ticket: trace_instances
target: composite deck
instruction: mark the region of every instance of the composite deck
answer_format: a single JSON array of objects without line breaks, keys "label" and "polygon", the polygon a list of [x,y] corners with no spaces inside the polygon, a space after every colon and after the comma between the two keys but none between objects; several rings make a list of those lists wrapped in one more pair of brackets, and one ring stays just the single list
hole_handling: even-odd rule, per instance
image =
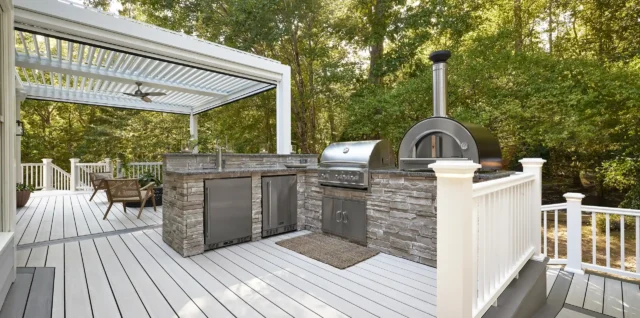
[{"label": "composite deck", "polygon": [[122,204],[114,204],[106,220],[102,219],[108,205],[106,195],[101,191],[89,202],[90,193],[62,194],[55,192],[40,192],[33,193],[27,205],[17,210],[16,221],[16,239],[18,246],[39,246],[60,240],[90,235],[95,235],[118,231],[127,231],[161,225],[162,221],[162,208],[158,207],[155,213],[152,208],[146,208],[140,219],[137,219],[138,208],[127,208],[127,213],[124,213]]},{"label": "composite deck", "polygon": [[557,317],[640,317],[640,288],[638,284],[591,274],[574,274],[566,272],[557,267],[550,267],[547,271],[547,292],[550,302],[559,300],[563,309]]},{"label": "composite deck", "polygon": [[309,232],[302,231],[207,252],[190,258],[183,258],[162,242],[160,228],[110,236],[84,239],[18,251],[19,266],[36,267],[54,267],[56,271],[53,298],[53,317],[279,317],[430,317],[435,315],[436,272],[433,268],[391,256],[381,254],[346,270],[337,269],[276,245],[275,241]]}]

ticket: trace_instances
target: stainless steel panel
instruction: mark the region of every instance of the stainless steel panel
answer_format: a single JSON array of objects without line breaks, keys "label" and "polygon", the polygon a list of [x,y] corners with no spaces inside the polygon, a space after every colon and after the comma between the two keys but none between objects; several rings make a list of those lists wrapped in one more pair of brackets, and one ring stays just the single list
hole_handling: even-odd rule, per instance
[{"label": "stainless steel panel", "polygon": [[323,197],[322,204],[322,228],[323,232],[334,234],[334,221],[335,214],[334,199],[329,197]]},{"label": "stainless steel panel", "polygon": [[321,156],[319,165],[322,167],[332,167],[332,166],[376,169],[393,167],[394,165],[392,149],[389,142],[385,140],[373,140],[371,141],[339,142],[331,144],[325,148]]},{"label": "stainless steel panel", "polygon": [[262,188],[263,200],[262,204],[263,210],[263,237],[282,233],[297,229],[297,178],[294,174],[285,176],[271,176],[262,178]]},{"label": "stainless steel panel", "polygon": [[250,240],[252,232],[252,207],[251,178],[231,178],[227,179],[217,179],[205,180],[205,245],[209,248],[214,248],[244,241],[248,238]]},{"label": "stainless steel panel", "polygon": [[343,206],[344,200],[340,199],[333,199],[333,205],[332,222],[333,234],[335,235],[344,237],[344,225],[342,219],[343,210]]},{"label": "stainless steel panel", "polygon": [[366,245],[367,235],[366,203],[364,201],[344,200],[342,204],[342,214],[343,232],[343,236],[351,240]]}]

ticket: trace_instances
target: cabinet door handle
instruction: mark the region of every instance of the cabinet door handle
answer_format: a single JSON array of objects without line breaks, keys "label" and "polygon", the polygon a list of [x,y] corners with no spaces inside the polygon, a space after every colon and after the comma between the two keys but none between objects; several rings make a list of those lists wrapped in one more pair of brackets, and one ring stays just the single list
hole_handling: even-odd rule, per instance
[{"label": "cabinet door handle", "polygon": [[268,205],[268,227],[271,228],[271,202],[271,182],[269,181],[267,181],[267,187]]},{"label": "cabinet door handle", "polygon": [[338,223],[342,221],[342,213],[341,211],[337,211],[336,214],[337,215],[336,220]]},{"label": "cabinet door handle", "polygon": [[349,211],[343,211],[342,215],[343,223],[346,223],[344,224],[348,223],[348,214],[347,212]]}]

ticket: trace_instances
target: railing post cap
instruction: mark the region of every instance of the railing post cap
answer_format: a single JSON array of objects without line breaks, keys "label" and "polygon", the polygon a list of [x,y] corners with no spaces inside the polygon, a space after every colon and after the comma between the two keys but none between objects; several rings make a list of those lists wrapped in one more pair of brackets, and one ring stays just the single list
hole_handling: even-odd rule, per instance
[{"label": "railing post cap", "polygon": [[45,162],[52,162],[53,159],[47,158],[43,158],[42,161]]},{"label": "railing post cap", "polygon": [[563,195],[567,201],[580,201],[586,196],[580,193],[567,193]]},{"label": "railing post cap", "polygon": [[78,158],[70,158],[69,160],[72,162],[78,162],[81,160]]},{"label": "railing post cap", "polygon": [[427,166],[435,171],[437,177],[460,178],[469,178],[473,177],[474,173],[481,165],[474,162],[470,160],[458,161],[460,160],[440,160]]},{"label": "railing post cap", "polygon": [[527,166],[536,167],[541,166],[547,161],[541,158],[524,158],[518,161],[524,166],[522,167]]}]

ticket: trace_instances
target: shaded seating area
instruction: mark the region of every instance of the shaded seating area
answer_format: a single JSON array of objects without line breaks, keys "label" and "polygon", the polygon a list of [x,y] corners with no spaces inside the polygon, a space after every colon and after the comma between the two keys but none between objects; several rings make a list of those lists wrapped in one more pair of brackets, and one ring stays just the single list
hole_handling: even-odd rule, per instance
[{"label": "shaded seating area", "polygon": [[154,211],[157,212],[155,199],[153,191],[154,184],[153,182],[141,188],[139,186],[138,179],[105,179],[100,182],[106,184],[106,192],[109,205],[103,219],[106,219],[112,207],[113,203],[122,203],[124,213],[126,213],[126,203],[132,202],[141,203],[137,218],[139,219],[142,213],[147,200],[151,199],[153,204]]}]

